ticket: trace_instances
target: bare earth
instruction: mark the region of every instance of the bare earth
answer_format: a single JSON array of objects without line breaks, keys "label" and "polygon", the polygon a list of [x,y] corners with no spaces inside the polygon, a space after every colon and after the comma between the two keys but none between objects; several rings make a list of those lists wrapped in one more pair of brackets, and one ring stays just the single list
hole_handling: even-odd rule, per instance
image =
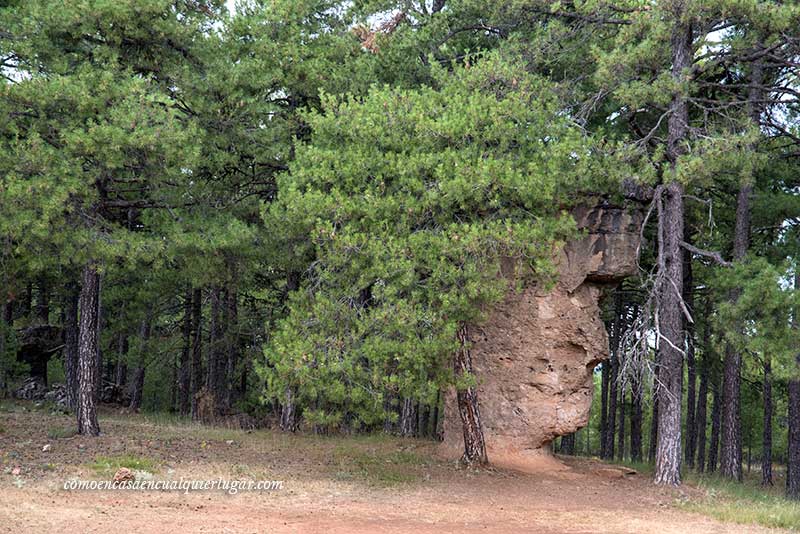
[{"label": "bare earth", "polygon": [[[572,459],[545,461],[537,473],[523,473],[498,468],[477,472],[460,469],[454,463],[436,459],[434,443],[378,437],[332,438],[288,435],[275,431],[244,432],[149,420],[144,417],[105,412],[100,422],[105,434],[98,438],[56,437],[54,429],[63,432],[73,423],[70,417],[32,409],[33,404],[14,404],[0,410],[0,532],[220,532],[274,532],[375,533],[404,532],[671,533],[778,532],[764,528],[727,524],[680,510],[676,505],[682,500],[700,498],[698,489],[671,490],[654,488],[643,474],[625,474],[621,469],[592,460]],[[63,490],[63,482],[71,478],[106,480],[111,475],[92,465],[98,457],[143,457],[153,463],[156,479],[225,479],[284,480],[282,491],[229,494],[222,492],[96,492]]]}]

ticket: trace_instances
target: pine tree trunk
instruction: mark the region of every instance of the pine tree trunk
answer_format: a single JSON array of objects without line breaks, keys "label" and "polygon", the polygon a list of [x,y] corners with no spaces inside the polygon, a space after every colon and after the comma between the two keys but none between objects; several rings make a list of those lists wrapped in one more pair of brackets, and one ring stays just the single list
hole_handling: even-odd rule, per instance
[{"label": "pine tree trunk", "polygon": [[[786,490],[786,497],[793,500],[800,500],[800,377],[789,380],[788,387],[788,432]],[[793,328],[800,329],[800,310],[795,310],[793,318]],[[800,269],[796,269],[794,280],[794,290],[800,290]],[[800,353],[796,358],[797,368],[800,368]]]},{"label": "pine tree trunk", "polygon": [[[480,415],[477,389],[475,385],[466,386],[457,387],[457,403],[463,427],[465,450],[461,460],[465,465],[487,465],[488,461]],[[457,334],[459,346],[454,358],[454,373],[457,381],[466,375],[471,376],[473,372],[472,365],[471,351],[469,344],[468,327],[463,323],[459,328]]]},{"label": "pine tree trunk", "polygon": [[285,390],[284,401],[281,407],[281,412],[280,427],[282,431],[293,432],[297,430],[297,422],[295,408],[294,396],[291,387],[287,386]]},{"label": "pine tree trunk", "polygon": [[212,288],[210,295],[210,311],[209,322],[208,349],[206,359],[206,367],[205,386],[206,390],[214,395],[214,401],[216,405],[216,394],[218,390],[217,384],[218,376],[218,361],[219,351],[217,345],[219,336],[218,332],[220,319],[219,314],[219,292],[217,288]]},{"label": "pine tree trunk", "polygon": [[0,398],[5,398],[8,393],[8,387],[9,371],[6,365],[1,363],[9,361],[6,359],[7,341],[7,337],[12,329],[13,315],[12,301],[6,299],[6,295],[2,295],[3,303],[0,312],[0,318],[3,328],[0,329]]},{"label": "pine tree trunk", "polygon": [[772,399],[772,389],[771,362],[768,356],[765,356],[764,367],[763,401],[764,419],[763,430],[762,453],[762,486],[773,486],[772,471],[772,414],[773,410]]},{"label": "pine tree trunk", "polygon": [[648,461],[651,465],[655,463],[656,447],[658,436],[658,414],[659,410],[658,395],[658,387],[660,360],[660,351],[656,349],[655,359],[654,384],[652,395],[652,407],[649,444],[648,449]]},{"label": "pine tree trunk", "polygon": [[606,440],[606,436],[608,429],[608,399],[609,395],[610,365],[608,359],[602,363],[601,372],[601,404],[600,427],[600,458],[607,458]]},{"label": "pine tree trunk", "polygon": [[415,408],[415,404],[413,400],[409,398],[405,398],[402,403],[400,421],[400,435],[406,437],[414,437],[416,434],[415,422],[416,424],[417,414]]},{"label": "pine tree trunk", "polygon": [[433,438],[437,440],[441,440],[440,424],[441,402],[441,391],[437,391],[436,401],[432,408],[430,420],[430,424],[429,433]]},{"label": "pine tree trunk", "polygon": [[625,458],[625,405],[625,399],[626,393],[624,385],[620,389],[619,409],[618,434],[617,455],[619,460],[624,460]]},{"label": "pine tree trunk", "polygon": [[190,365],[192,334],[192,292],[190,288],[186,293],[184,299],[184,314],[182,328],[183,344],[180,359],[178,377],[178,410],[180,414],[185,416],[190,413],[191,405],[190,396],[191,380],[190,376],[191,372]]},{"label": "pine tree trunk", "polygon": [[223,314],[227,315],[226,311],[224,291],[214,288],[211,292],[211,310],[209,330],[209,347],[207,361],[206,388],[213,395],[215,416],[220,414],[224,407],[226,378],[225,377],[226,365],[224,361],[226,357],[224,348],[225,330]]},{"label": "pine tree trunk", "polygon": [[725,352],[723,376],[721,412],[721,431],[720,438],[721,446],[719,464],[720,473],[725,477],[741,481],[743,477],[742,464],[742,442],[740,412],[741,366],[741,355],[730,346],[726,346]]},{"label": "pine tree trunk", "polygon": [[623,310],[622,293],[619,287],[614,292],[614,317],[612,325],[612,329],[609,364],[610,364],[608,402],[608,413],[606,423],[605,449],[606,455],[604,459],[613,459],[615,455],[615,436],[617,428],[617,421],[616,417],[617,413],[618,387],[619,378],[618,374],[619,368],[618,354]]},{"label": "pine tree trunk", "polygon": [[97,371],[95,376],[96,378],[96,390],[98,397],[102,391],[102,380],[103,358],[100,342],[103,325],[103,305],[102,301],[103,283],[103,277],[98,272],[97,308],[96,329],[97,327],[96,341],[96,363]]},{"label": "pine tree trunk", "polygon": [[684,345],[683,322],[680,298],[675,287],[682,287],[683,270],[680,243],[683,236],[683,186],[676,180],[667,185],[664,207],[660,217],[662,221],[664,266],[667,281],[662,284],[659,317],[659,327],[663,338],[659,345],[660,352],[658,433],[655,463],[655,484],[680,485],[681,451],[681,417],[683,362],[683,355],[681,349]]},{"label": "pine tree trunk", "polygon": [[83,268],[82,283],[79,299],[80,314],[79,323],[78,356],[78,386],[77,423],[78,433],[82,435],[97,436],[100,432],[97,416],[96,406],[97,398],[98,352],[97,346],[99,290],[99,276],[96,264],[89,263]]},{"label": "pine tree trunk", "polygon": [[713,473],[717,471],[720,432],[721,428],[721,398],[719,382],[717,378],[712,384],[712,424],[708,455],[708,459],[706,471],[709,473]]},{"label": "pine tree trunk", "polygon": [[238,293],[231,287],[227,294],[227,309],[226,334],[227,355],[226,364],[226,392],[225,407],[230,408],[237,399],[236,390],[236,381],[235,372],[239,362],[239,356],[238,303]]},{"label": "pine tree trunk", "polygon": [[422,437],[426,437],[429,435],[428,431],[428,427],[430,412],[430,406],[419,403],[417,407],[418,417],[417,427],[418,429],[418,436]]},{"label": "pine tree trunk", "polygon": [[119,388],[123,387],[126,383],[127,379],[127,370],[126,359],[129,347],[129,345],[127,333],[123,332],[118,336],[118,354],[117,365],[115,375],[115,385]]},{"label": "pine tree trunk", "polygon": [[400,410],[400,435],[402,436],[411,438],[417,435],[416,423],[417,421],[417,415],[416,404],[413,399],[405,398],[403,400],[403,404]]},{"label": "pine tree trunk", "polygon": [[561,437],[560,442],[559,453],[563,455],[575,455],[575,444],[576,438],[575,433],[571,433]]},{"label": "pine tree trunk", "polygon": [[69,283],[66,288],[64,308],[64,339],[65,343],[64,354],[64,366],[66,386],[66,400],[68,408],[73,411],[77,409],[78,395],[78,362],[79,328],[78,321],[79,289],[77,283]]},{"label": "pine tree trunk", "polygon": [[134,372],[130,392],[130,402],[129,406],[132,411],[138,412],[141,408],[143,397],[143,389],[145,376],[146,360],[149,350],[150,343],[149,343],[151,331],[150,318],[142,320],[140,331],[140,348],[138,356],[137,366]]},{"label": "pine tree trunk", "polygon": [[[664,180],[665,184],[663,203],[661,198],[657,198],[659,209],[659,270],[663,277],[659,285],[659,327],[662,338],[658,342],[660,352],[658,434],[655,463],[655,484],[680,485],[681,449],[681,417],[684,337],[680,290],[683,286],[683,253],[681,245],[684,235],[684,187],[675,175],[678,157],[685,151],[683,146],[688,130],[688,105],[685,95],[677,91],[672,98],[668,126],[666,155],[670,163],[669,177]],[[671,73],[674,81],[682,84],[692,64],[692,28],[685,20],[685,5],[679,1],[675,6],[674,20],[675,25],[671,37]]]},{"label": "pine tree trunk", "polygon": [[[695,410],[696,404],[696,369],[694,335],[694,324],[684,317],[684,327],[688,343],[686,355],[687,377],[687,402],[685,450],[685,460],[688,468],[693,468],[697,441],[696,416]],[[684,250],[684,263],[683,268],[684,272],[683,295],[684,301],[691,315],[695,317],[694,304],[694,295],[692,261],[692,256],[690,252]],[[684,239],[687,243],[691,243],[691,233],[687,224],[684,230]]]},{"label": "pine tree trunk", "polygon": [[643,457],[642,433],[643,413],[643,409],[641,385],[641,380],[637,378],[637,381],[632,384],[631,393],[632,406],[630,420],[630,448],[631,460],[635,462],[641,462]]},{"label": "pine tree trunk", "polygon": [[[742,358],[740,353],[728,344],[725,351],[722,401],[722,429],[721,436],[720,473],[725,477],[742,481],[743,477],[742,468],[742,440],[740,395]],[[752,185],[746,183],[741,185],[737,197],[736,218],[734,234],[734,260],[742,260],[747,253],[749,245],[750,221],[750,201],[752,193]],[[739,295],[737,290],[731,296],[731,301],[736,301]]]},{"label": "pine tree trunk", "polygon": [[[710,364],[707,360],[708,356],[706,352],[708,349],[704,349],[704,359],[700,376],[700,383],[696,401],[696,414],[695,425],[697,430],[696,447],[696,470],[701,473],[705,471],[705,460],[707,413],[708,379],[709,372],[708,368]],[[704,343],[704,348],[709,346]]]},{"label": "pine tree trunk", "polygon": [[[789,381],[788,388],[788,436],[787,459],[786,492],[786,497],[790,499],[800,501],[800,379],[794,379]],[[798,357],[798,366],[800,366],[800,357]]]},{"label": "pine tree trunk", "polygon": [[202,367],[202,291],[198,288],[193,290],[192,303],[192,336],[193,340],[192,347],[191,365],[190,386],[190,393],[191,415],[193,420],[197,420],[198,416],[197,395],[202,385],[203,370]]}]

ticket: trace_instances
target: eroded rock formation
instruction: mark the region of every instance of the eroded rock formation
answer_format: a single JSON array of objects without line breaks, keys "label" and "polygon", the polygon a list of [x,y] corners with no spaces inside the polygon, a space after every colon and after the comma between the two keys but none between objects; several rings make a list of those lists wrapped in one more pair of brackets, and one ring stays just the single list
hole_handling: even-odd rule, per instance
[{"label": "eroded rock formation", "polygon": [[[574,215],[580,227],[588,232],[582,239],[569,243],[558,257],[559,279],[555,287],[549,289],[533,286],[519,292],[511,290],[503,302],[495,307],[484,324],[470,328],[474,372],[478,380],[479,407],[490,462],[524,469],[539,464],[541,452],[555,437],[573,432],[588,423],[593,391],[592,371],[608,354],[608,341],[598,304],[604,285],[618,283],[622,278],[635,274],[642,212],[619,207],[576,208]],[[443,451],[450,457],[459,457],[463,451],[463,434],[453,391],[446,398]]]}]

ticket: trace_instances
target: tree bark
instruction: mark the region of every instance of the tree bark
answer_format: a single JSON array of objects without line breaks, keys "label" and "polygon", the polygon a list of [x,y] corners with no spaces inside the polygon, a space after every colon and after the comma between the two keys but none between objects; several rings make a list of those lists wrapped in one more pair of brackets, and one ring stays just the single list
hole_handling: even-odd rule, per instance
[{"label": "tree bark", "polygon": [[762,486],[773,486],[772,469],[772,414],[773,410],[772,399],[772,389],[771,362],[769,357],[765,355],[764,364],[763,402],[764,418],[763,430],[762,453]]},{"label": "tree bark", "polygon": [[[727,344],[725,352],[722,400],[722,420],[720,472],[724,477],[743,481],[742,467],[742,441],[740,396],[741,392],[741,377],[742,357],[740,353],[731,346]],[[750,206],[753,187],[749,181],[745,181],[740,186],[737,197],[736,216],[734,233],[733,256],[734,261],[742,260],[746,255],[749,247],[750,235]],[[731,296],[731,300],[736,301],[739,296],[739,292],[735,290]]]},{"label": "tree bark", "polygon": [[[693,468],[697,441],[696,416],[695,412],[696,402],[696,369],[694,335],[694,324],[684,317],[684,325],[687,341],[686,356],[687,378],[687,402],[685,452],[685,460],[688,468]],[[684,249],[684,272],[683,295],[684,302],[690,313],[694,318],[694,295],[692,261],[692,254]],[[692,242],[689,226],[687,224],[684,230],[684,240],[688,243]]]},{"label": "tree bark", "polygon": [[631,397],[632,405],[630,419],[630,448],[631,460],[635,462],[641,462],[643,457],[642,434],[643,411],[641,378],[637,377],[631,388]]},{"label": "tree bark", "polygon": [[227,292],[226,343],[226,387],[225,407],[230,408],[239,396],[236,393],[237,388],[235,372],[238,365],[240,356],[239,351],[238,308],[238,294],[232,286]]},{"label": "tree bark", "polygon": [[[479,409],[477,387],[473,385],[460,385],[456,390],[458,408],[462,422],[465,450],[461,460],[465,465],[488,465],[488,460]],[[472,376],[473,371],[472,366],[471,350],[469,346],[468,326],[464,324],[460,324],[457,334],[459,345],[454,358],[454,371],[456,379],[460,380],[466,376]]]},{"label": "tree bark", "polygon": [[575,455],[575,444],[576,438],[575,433],[571,433],[561,437],[560,442],[559,453],[563,455]]},{"label": "tree bark", "polygon": [[613,459],[615,455],[615,436],[617,428],[617,403],[618,397],[619,367],[618,352],[620,340],[620,334],[622,326],[622,315],[624,310],[622,298],[622,293],[618,287],[614,293],[614,316],[612,324],[610,355],[608,362],[610,364],[609,379],[608,404],[608,413],[606,421],[605,451],[606,455],[603,459]]},{"label": "tree bark", "polygon": [[150,319],[147,318],[142,321],[140,331],[140,347],[138,357],[137,366],[134,372],[130,392],[130,409],[138,412],[141,408],[143,397],[143,390],[146,366],[146,358],[149,352],[151,329]]},{"label": "tree bark", "polygon": [[682,347],[684,347],[683,318],[678,288],[682,287],[683,270],[680,243],[683,238],[683,186],[676,180],[667,185],[664,210],[661,215],[662,221],[664,265],[666,281],[662,284],[659,315],[659,327],[663,338],[659,345],[661,364],[659,374],[658,399],[659,403],[655,477],[655,484],[680,485],[681,451],[681,417],[683,361]]},{"label": "tree bark", "polygon": [[421,403],[418,403],[417,408],[418,417],[417,424],[417,436],[422,437],[428,436],[428,424],[430,413],[430,407]]},{"label": "tree bark", "polygon": [[648,463],[655,464],[656,447],[658,436],[658,414],[659,410],[658,393],[658,388],[660,361],[660,351],[656,348],[655,360],[654,381],[654,385],[652,393],[652,408],[650,430],[650,436],[648,450]]},{"label": "tree bark", "polygon": [[79,289],[77,283],[67,283],[64,307],[64,339],[65,343],[64,354],[64,366],[66,386],[66,401],[69,409],[75,412],[78,402],[78,378],[79,328],[78,321]]},{"label": "tree bark", "polygon": [[414,437],[416,434],[415,424],[417,419],[417,414],[414,401],[409,398],[404,398],[401,409],[400,420],[400,435],[404,437]]},{"label": "tree bark", "polygon": [[103,324],[103,305],[102,301],[103,281],[102,275],[98,274],[97,304],[96,331],[96,353],[96,364],[97,370],[96,375],[96,390],[98,397],[102,390],[102,367],[103,357],[100,343]]},{"label": "tree bark", "polygon": [[608,402],[609,392],[610,370],[610,362],[607,360],[602,363],[601,372],[601,406],[600,429],[600,458],[607,458],[606,440],[606,436],[608,429]]},{"label": "tree bark", "polygon": [[4,398],[8,393],[8,367],[1,362],[10,361],[6,358],[7,344],[7,339],[13,327],[13,306],[11,301],[7,299],[5,295],[0,295],[3,300],[0,316],[0,320],[3,324],[3,328],[0,328],[0,364],[3,364],[0,368],[0,398]]},{"label": "tree bark", "polygon": [[741,355],[732,347],[728,345],[725,350],[723,377],[721,415],[721,430],[720,473],[725,477],[742,481],[743,477],[742,466],[742,442],[740,412],[741,368]]},{"label": "tree bark", "polygon": [[[686,97],[679,89],[672,97],[668,122],[666,155],[669,162],[669,177],[664,180],[663,209],[659,209],[659,269],[662,279],[657,289],[660,297],[658,306],[660,334],[659,347],[660,353],[658,433],[656,453],[654,483],[666,485],[679,485],[681,461],[681,418],[684,334],[683,327],[682,298],[679,292],[683,286],[683,252],[681,245],[684,235],[684,187],[675,175],[679,156],[685,151],[684,144],[688,131],[688,105]],[[691,25],[686,20],[686,7],[682,1],[674,2],[674,26],[671,37],[671,76],[676,83],[683,84],[692,63],[692,51],[693,33]]]},{"label": "tree bark", "polygon": [[619,460],[625,460],[625,420],[626,416],[625,407],[625,399],[626,393],[624,385],[623,383],[620,388],[619,410],[618,419],[618,433],[617,456]]},{"label": "tree bark", "polygon": [[[786,498],[794,500],[800,500],[800,377],[795,377],[788,382],[788,436],[787,459],[786,492]],[[800,268],[796,266],[794,281],[794,290],[800,290]],[[800,329],[800,310],[795,310],[793,318],[793,328]],[[796,364],[795,373],[800,373],[800,353],[796,358]]]},{"label": "tree bark", "polygon": [[706,471],[710,473],[716,472],[718,460],[720,429],[721,431],[721,398],[719,381],[717,378],[712,384],[712,421],[711,434],[708,453],[708,459]]},{"label": "tree bark", "polygon": [[[696,401],[696,416],[695,423],[697,431],[696,446],[696,461],[695,466],[697,471],[701,473],[705,471],[705,458],[707,415],[707,407],[709,364],[706,360],[708,356],[706,355],[707,348],[704,348],[704,359],[700,373],[700,383]],[[709,346],[704,344],[705,347]]]},{"label": "tree bark", "polygon": [[202,384],[203,369],[202,368],[202,290],[198,288],[193,290],[192,303],[192,335],[193,339],[192,348],[191,370],[190,383],[190,399],[192,420],[197,420],[198,416],[197,395]]},{"label": "tree bark", "polygon": [[221,414],[224,406],[226,378],[225,374],[226,368],[224,360],[225,355],[224,346],[225,335],[224,330],[224,321],[221,316],[225,311],[224,301],[225,299],[224,292],[217,287],[211,290],[211,310],[209,330],[209,347],[207,359],[206,389],[213,395],[215,415]]},{"label": "tree bark", "polygon": [[281,412],[280,427],[282,431],[293,432],[297,430],[297,421],[295,409],[294,395],[291,387],[287,386],[285,390],[284,401],[281,407]]},{"label": "tree bark", "polygon": [[78,356],[78,390],[77,421],[78,433],[82,435],[96,436],[100,434],[100,429],[97,418],[96,404],[97,400],[98,352],[97,346],[99,294],[99,276],[96,265],[90,262],[83,268],[82,281],[79,299],[80,314],[79,325]]},{"label": "tree bark", "polygon": [[[788,388],[788,436],[787,459],[786,492],[786,498],[800,501],[800,379],[796,378],[789,381]],[[800,356],[796,361],[800,368]]]},{"label": "tree bark", "polygon": [[192,290],[187,289],[184,299],[184,314],[182,328],[183,344],[180,359],[178,378],[178,409],[180,414],[185,416],[190,413],[191,405],[190,394],[191,396],[191,373],[190,364],[192,337]]}]

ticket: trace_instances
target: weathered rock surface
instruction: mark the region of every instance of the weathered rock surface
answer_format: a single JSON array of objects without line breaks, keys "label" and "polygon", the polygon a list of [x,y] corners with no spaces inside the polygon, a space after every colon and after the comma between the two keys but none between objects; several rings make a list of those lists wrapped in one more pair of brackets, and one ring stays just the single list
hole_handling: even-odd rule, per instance
[{"label": "weathered rock surface", "polygon": [[[478,382],[479,407],[490,462],[522,469],[542,467],[542,451],[555,437],[573,432],[588,423],[593,391],[592,371],[608,355],[608,341],[598,304],[604,285],[618,283],[622,278],[635,274],[641,216],[640,211],[614,207],[577,208],[573,214],[586,236],[567,245],[558,257],[559,281],[553,289],[531,286],[520,292],[511,290],[504,300],[493,309],[485,323],[470,329],[473,365]],[[448,456],[459,457],[463,451],[463,436],[454,391],[446,397],[443,450]]]}]

